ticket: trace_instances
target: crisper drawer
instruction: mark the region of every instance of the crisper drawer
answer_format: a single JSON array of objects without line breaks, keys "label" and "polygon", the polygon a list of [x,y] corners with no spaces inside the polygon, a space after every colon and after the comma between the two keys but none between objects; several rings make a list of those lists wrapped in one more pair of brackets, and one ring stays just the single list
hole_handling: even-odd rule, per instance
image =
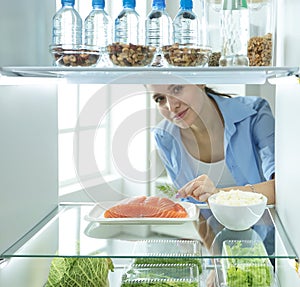
[{"label": "crisper drawer", "polygon": [[222,253],[222,258],[218,260],[220,269],[215,272],[218,274],[218,286],[235,287],[273,287],[278,286],[275,279],[274,268],[269,258],[263,242],[258,240],[226,240],[223,242]]}]

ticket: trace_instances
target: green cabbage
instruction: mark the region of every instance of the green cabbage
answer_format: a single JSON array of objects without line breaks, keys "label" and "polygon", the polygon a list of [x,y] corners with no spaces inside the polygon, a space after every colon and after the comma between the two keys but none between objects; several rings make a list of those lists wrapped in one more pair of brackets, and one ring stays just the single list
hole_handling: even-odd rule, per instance
[{"label": "green cabbage", "polygon": [[113,271],[114,266],[110,258],[73,258],[59,257],[52,260],[48,277],[48,280],[45,286],[46,287],[108,287],[109,283],[108,279],[109,271]]}]

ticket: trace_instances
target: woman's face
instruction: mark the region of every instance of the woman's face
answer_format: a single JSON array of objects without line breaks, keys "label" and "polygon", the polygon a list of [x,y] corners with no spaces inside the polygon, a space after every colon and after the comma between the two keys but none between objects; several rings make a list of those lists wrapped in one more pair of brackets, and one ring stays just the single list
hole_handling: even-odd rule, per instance
[{"label": "woman's face", "polygon": [[156,103],[161,115],[167,119],[181,128],[189,128],[198,119],[201,112],[206,94],[204,90],[205,85],[185,85],[174,84],[170,85],[151,85],[150,89],[153,94],[153,99]]}]

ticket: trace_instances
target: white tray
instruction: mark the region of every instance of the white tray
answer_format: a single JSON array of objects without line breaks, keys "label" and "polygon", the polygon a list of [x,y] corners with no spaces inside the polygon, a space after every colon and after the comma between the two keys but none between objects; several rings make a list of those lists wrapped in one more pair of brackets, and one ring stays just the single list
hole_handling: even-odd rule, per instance
[{"label": "white tray", "polygon": [[156,224],[154,225],[161,224],[182,224],[191,221],[197,221],[199,214],[199,207],[193,203],[185,202],[179,202],[186,210],[189,216],[185,218],[156,218],[152,217],[146,218],[104,218],[104,211],[118,203],[116,202],[104,202],[100,203],[97,203],[87,215],[84,216],[85,220],[93,222],[99,222],[103,224]]}]

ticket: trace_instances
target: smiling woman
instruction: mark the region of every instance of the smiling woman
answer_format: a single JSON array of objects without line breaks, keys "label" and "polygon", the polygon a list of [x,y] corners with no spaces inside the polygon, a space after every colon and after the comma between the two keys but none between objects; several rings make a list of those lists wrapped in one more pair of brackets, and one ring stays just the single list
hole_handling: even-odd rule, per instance
[{"label": "smiling woman", "polygon": [[269,203],[274,203],[275,194],[274,181],[275,168],[274,161],[274,119],[268,102],[260,97],[231,97],[225,94],[218,93],[204,85],[150,85],[150,89],[159,111],[164,118],[154,130],[154,135],[161,158],[172,181],[179,190],[179,196],[191,201],[207,201],[208,197],[221,189],[225,190],[238,189],[246,191],[255,191],[266,195]]}]

